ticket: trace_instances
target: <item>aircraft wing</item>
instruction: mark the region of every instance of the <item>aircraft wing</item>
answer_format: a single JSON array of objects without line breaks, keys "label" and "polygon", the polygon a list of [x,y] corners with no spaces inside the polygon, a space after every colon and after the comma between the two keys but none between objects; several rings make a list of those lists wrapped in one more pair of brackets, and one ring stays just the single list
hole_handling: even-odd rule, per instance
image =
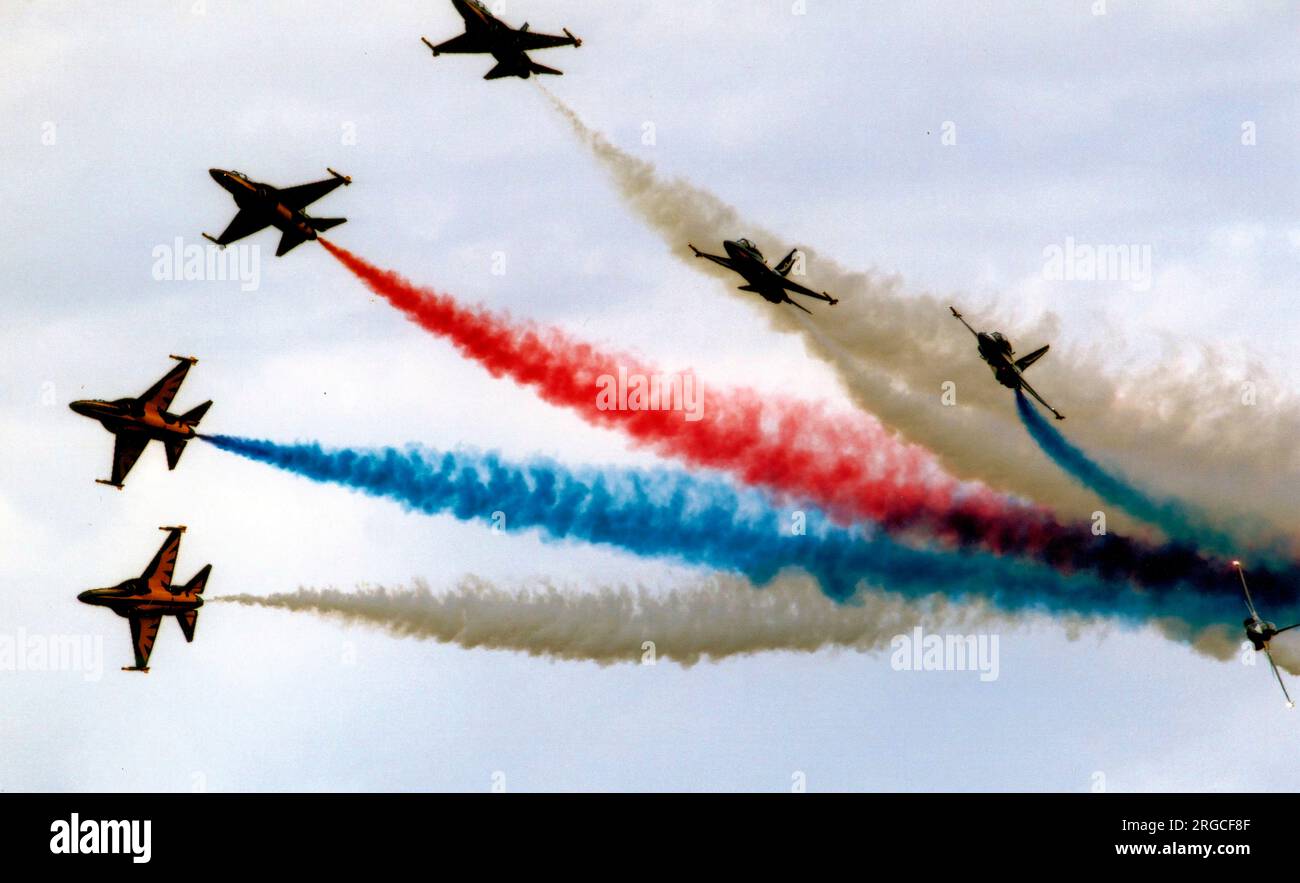
[{"label": "aircraft wing", "polygon": [[519,48],[525,51],[539,49],[573,45],[577,45],[578,41],[570,35],[561,36],[550,35],[528,31],[516,32],[515,39],[519,43]]},{"label": "aircraft wing", "polygon": [[245,209],[238,212],[216,241],[218,245],[225,245],[256,233],[269,226],[269,221],[261,220],[265,215]]},{"label": "aircraft wing", "polygon": [[285,205],[294,209],[302,209],[326,195],[345,183],[344,179],[336,177],[324,180],[287,188],[279,190],[279,199]]},{"label": "aircraft wing", "polygon": [[155,591],[170,588],[179,551],[182,528],[173,527],[168,529],[167,537],[149,565],[141,575],[141,579],[145,580],[150,590]]},{"label": "aircraft wing", "polygon": [[1251,615],[1257,622],[1260,618],[1256,610],[1244,575],[1244,571],[1239,562],[1234,561],[1234,566],[1237,570],[1245,597],[1246,604]]},{"label": "aircraft wing", "polygon": [[154,405],[158,410],[164,410],[169,407],[193,363],[192,359],[184,358],[163,377],[146,391],[140,398],[141,403]]},{"label": "aircraft wing", "polygon": [[161,622],[161,616],[139,615],[131,615],[129,618],[137,670],[147,670],[149,660]]},{"label": "aircraft wing", "polygon": [[1284,695],[1288,707],[1294,707],[1294,703],[1291,699],[1279,671],[1267,646],[1264,649],[1273,673]]},{"label": "aircraft wing", "polygon": [[491,45],[482,32],[470,30],[463,34],[436,45],[430,43],[422,37],[423,41],[435,55],[444,54],[472,54],[487,53],[491,51]]},{"label": "aircraft wing", "polygon": [[137,461],[150,440],[146,435],[122,431],[116,434],[111,479],[109,483],[120,488],[124,479]]},{"label": "aircraft wing", "polygon": [[979,336],[978,332],[966,322],[963,315],[955,309],[955,307],[950,306],[949,308],[952,315],[960,321],[978,340]]},{"label": "aircraft wing", "polygon": [[822,300],[832,304],[837,303],[837,300],[823,292],[816,292],[794,281],[781,276],[783,287],[792,292]]},{"label": "aircraft wing", "polygon": [[1054,415],[1056,419],[1061,420],[1066,418],[1042,398],[1025,379],[1022,375],[1020,378],[1021,388],[1036,400]]},{"label": "aircraft wing", "polygon": [[702,252],[694,247],[693,245],[689,245],[696,257],[702,257],[729,269],[734,269],[732,260],[728,257],[714,255]]}]

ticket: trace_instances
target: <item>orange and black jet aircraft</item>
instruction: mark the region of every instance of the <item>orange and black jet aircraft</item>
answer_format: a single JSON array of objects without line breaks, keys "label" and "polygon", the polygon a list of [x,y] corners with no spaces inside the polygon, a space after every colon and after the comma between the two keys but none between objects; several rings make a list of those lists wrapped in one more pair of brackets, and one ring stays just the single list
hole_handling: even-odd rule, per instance
[{"label": "orange and black jet aircraft", "polygon": [[199,607],[204,604],[202,596],[212,565],[206,565],[184,586],[177,588],[172,583],[182,533],[186,530],[185,526],[163,526],[168,535],[156,555],[140,577],[125,581],[114,587],[87,590],[78,595],[78,600],[91,605],[107,607],[119,615],[129,620],[136,664],[122,670],[147,672],[149,659],[163,616],[176,616],[187,641],[193,641]]},{"label": "orange and black jet aircraft", "polygon": [[126,398],[113,401],[85,400],[71,402],[70,407],[74,412],[100,421],[106,430],[116,435],[111,478],[95,481],[122,489],[124,479],[151,440],[161,440],[164,445],[170,470],[174,469],[188,440],[196,436],[195,428],[212,404],[209,400],[179,417],[167,411],[191,365],[198,363],[196,358],[171,355],[180,363],[138,398]]},{"label": "orange and black jet aircraft", "polygon": [[282,189],[252,180],[240,172],[214,168],[209,170],[210,176],[234,197],[239,210],[235,217],[218,238],[203,232],[204,237],[221,247],[272,226],[281,231],[282,236],[275,255],[280,257],[305,241],[318,239],[318,233],[347,222],[345,218],[312,218],[303,210],[341,185],[351,185],[352,179],[328,168],[329,179]]},{"label": "orange and black jet aircraft", "polygon": [[422,37],[422,41],[436,57],[442,54],[491,54],[498,63],[483,78],[489,80],[508,77],[530,78],[534,74],[562,75],[562,71],[536,63],[527,56],[526,51],[563,46],[581,47],[582,40],[573,36],[567,29],[563,29],[564,36],[540,34],[530,31],[528,22],[518,29],[512,28],[497,18],[478,0],[452,0],[452,4],[465,22],[465,33],[437,45]]}]

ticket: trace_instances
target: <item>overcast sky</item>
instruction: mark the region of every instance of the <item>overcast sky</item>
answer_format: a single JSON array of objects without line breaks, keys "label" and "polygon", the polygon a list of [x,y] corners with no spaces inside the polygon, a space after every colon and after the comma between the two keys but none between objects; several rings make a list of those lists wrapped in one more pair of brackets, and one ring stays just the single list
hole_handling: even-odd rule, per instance
[{"label": "overcast sky", "polygon": [[[762,321],[763,302],[742,302],[680,262],[631,213],[531,82],[482,80],[491,58],[430,55],[418,40],[451,38],[461,24],[449,2],[183,2],[135,4],[12,3],[4,5],[0,79],[5,340],[0,352],[0,633],[102,637],[104,672],[1,672],[0,789],[467,789],[570,789],[788,790],[797,770],[814,790],[1090,790],[1101,773],[1109,790],[1298,788],[1291,752],[1297,725],[1262,667],[1212,661],[1144,630],[1071,633],[1050,621],[1001,634],[1000,678],[983,684],[973,672],[894,672],[887,653],[774,654],[690,668],[560,662],[425,643],[294,613],[209,604],[192,645],[164,622],[147,677],[117,671],[132,656],[126,621],[76,602],[77,592],[136,576],[157,549],[160,524],[187,523],[177,575],[214,564],[208,596],[426,579],[436,589],[472,574],[509,584],[688,586],[706,575],[689,568],[421,515],[192,444],[174,473],[155,444],[119,492],[92,482],[109,474],[112,437],[66,407],[71,399],[137,396],[169,368],[169,352],[199,356],[174,405],[181,411],[213,398],[202,427],[213,432],[340,445],[466,445],[581,464],[653,463],[650,456],[462,360],[374,297],[314,243],[274,259],[275,233],[261,233],[259,282],[155,280],[156,250],[224,229],[234,203],[206,174],[215,165],[284,187],[320,178],[328,165],[354,177],[312,211],[350,219],[332,238],[366,258],[431,286],[704,376],[849,405],[831,372]],[[1220,345],[1295,380],[1300,66],[1290,3],[1141,2],[963,3],[868,4],[846,0],[707,0],[700,2],[504,0],[502,17],[552,34],[567,26],[585,45],[535,53],[566,74],[545,84],[618,145],[710,189],[788,242],[760,243],[771,256],[808,243],[848,265],[897,272],[912,288],[1063,314],[1071,341],[1105,343],[1117,328],[1130,348],[1165,336]],[[1151,244],[1153,287],[1045,281],[1043,249],[1065,241]]]}]

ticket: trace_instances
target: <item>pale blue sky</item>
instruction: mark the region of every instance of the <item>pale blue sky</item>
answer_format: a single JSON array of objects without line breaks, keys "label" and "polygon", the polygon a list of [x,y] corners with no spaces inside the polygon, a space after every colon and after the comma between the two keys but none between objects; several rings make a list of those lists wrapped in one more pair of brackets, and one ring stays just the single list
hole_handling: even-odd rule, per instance
[{"label": "pale blue sky", "polygon": [[[1087,790],[1100,770],[1110,789],[1296,789],[1300,776],[1289,761],[1298,719],[1283,708],[1265,670],[1211,661],[1144,631],[1073,639],[1052,623],[1001,634],[1001,678],[985,685],[972,673],[895,673],[886,654],[777,654],[686,669],[563,663],[421,643],[295,614],[210,605],[190,646],[165,622],[147,678],[116,671],[131,656],[126,622],[75,602],[76,592],[134,576],[157,548],[157,524],[188,523],[179,573],[213,562],[211,595],[425,579],[438,587],[470,573],[523,584],[544,577],[578,587],[632,579],[663,586],[693,579],[690,570],[405,513],[393,505],[289,477],[196,443],[173,474],[157,449],[145,453],[122,494],[91,482],[107,474],[111,437],[65,407],[72,398],[136,395],[166,370],[168,352],[199,355],[176,406],[216,401],[203,425],[210,431],[342,444],[465,444],[580,463],[646,463],[648,456],[478,369],[377,302],[314,244],[274,260],[274,234],[263,233],[260,290],[225,282],[154,282],[152,249],[224,228],[233,206],[205,171],[219,165],[283,186],[318,179],[327,164],[355,178],[314,210],[350,218],[334,239],[421,282],[720,380],[846,402],[831,372],[767,329],[760,312],[681,263],[633,217],[530,82],[482,82],[490,58],[431,57],[418,40],[453,36],[460,21],[445,2],[182,2],[135,5],[48,3],[5,6],[1,143],[5,330],[0,379],[0,631],[102,635],[105,675],[1,672],[0,789],[191,789],[299,789],[487,789],[501,770],[510,789],[786,789],[799,769],[813,790]],[[870,4],[829,0],[731,0],[685,3],[506,0],[504,18],[552,33],[567,25],[585,44],[536,54],[566,74],[545,84],[619,145],[714,191],[760,225],[854,265],[898,272],[912,287],[1060,312],[1071,340],[1093,342],[1108,322],[1134,347],[1167,333],[1262,358],[1279,376],[1294,378],[1300,68],[1290,4],[1109,2],[1098,17],[1091,2]],[[1042,248],[1067,238],[1153,245],[1153,290],[1043,281]],[[1240,144],[1244,121],[1256,123],[1257,145]],[[956,123],[957,144],[939,143],[944,121]],[[506,274],[491,274],[493,253],[505,253]]]}]

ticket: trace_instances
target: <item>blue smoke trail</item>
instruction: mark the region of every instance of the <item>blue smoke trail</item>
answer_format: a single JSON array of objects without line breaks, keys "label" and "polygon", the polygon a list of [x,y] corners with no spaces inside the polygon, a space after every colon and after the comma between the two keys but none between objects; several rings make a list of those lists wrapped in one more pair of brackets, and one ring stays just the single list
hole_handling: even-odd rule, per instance
[{"label": "blue smoke trail", "polygon": [[1241,602],[1230,584],[1222,591],[1209,591],[1185,584],[1137,589],[1125,581],[1109,581],[1085,574],[1063,575],[1040,563],[975,552],[949,552],[906,546],[879,532],[869,534],[836,526],[816,510],[807,510],[807,534],[792,536],[787,517],[757,491],[739,490],[719,479],[698,477],[673,470],[573,470],[543,458],[513,465],[495,455],[461,451],[443,453],[420,448],[326,449],[315,443],[284,444],[226,436],[202,436],[220,448],[320,482],[329,482],[394,500],[415,511],[488,521],[497,510],[506,515],[507,528],[537,529],[549,540],[576,540],[740,574],[763,586],[788,567],[801,568],[816,579],[830,598],[847,602],[864,585],[918,598],[940,591],[953,598],[984,598],[1010,612],[1029,611],[1109,616],[1139,621],[1159,616],[1178,618],[1194,628],[1238,619]]},{"label": "blue smoke trail", "polygon": [[1022,422],[1039,447],[1061,468],[1104,500],[1124,510],[1135,517],[1159,528],[1172,539],[1229,553],[1240,546],[1239,542],[1227,534],[1211,526],[1206,518],[1192,507],[1172,499],[1159,499],[1138,488],[1117,472],[1107,470],[1066,439],[1018,389],[1015,399]]}]

